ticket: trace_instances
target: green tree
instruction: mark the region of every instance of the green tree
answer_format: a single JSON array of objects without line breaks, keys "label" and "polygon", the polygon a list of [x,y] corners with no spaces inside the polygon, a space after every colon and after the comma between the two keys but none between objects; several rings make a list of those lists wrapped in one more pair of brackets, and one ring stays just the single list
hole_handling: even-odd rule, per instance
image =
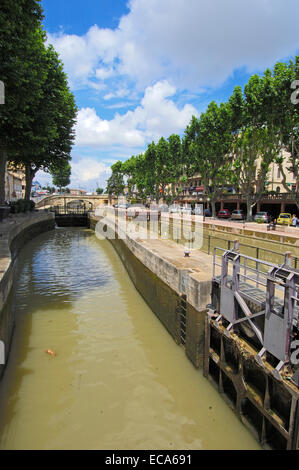
[{"label": "green tree", "polygon": [[41,95],[39,100],[36,104],[29,112],[34,115],[31,120],[30,129],[31,134],[27,138],[20,153],[14,157],[14,162],[25,165],[26,177],[26,186],[25,199],[30,197],[30,191],[33,179],[38,170],[43,170],[50,173],[57,168],[64,168],[71,158],[71,151],[74,140],[74,127],[77,111],[73,95],[68,88],[67,78],[63,70],[63,66],[52,46],[49,46],[44,55],[44,59],[45,80],[41,87]]},{"label": "green tree", "polygon": [[206,112],[201,114],[200,118],[196,126],[195,137],[190,143],[189,152],[193,153],[196,171],[200,173],[206,196],[210,199],[212,208],[212,217],[216,216],[215,204],[217,199],[223,191],[223,185],[227,184],[231,177],[232,162],[231,147],[233,138],[231,130],[231,110],[229,104],[221,104],[219,107],[215,102],[211,102],[208,107]]},{"label": "green tree", "polygon": [[171,181],[171,177],[173,173],[173,169],[169,147],[169,144],[162,136],[156,145],[155,175],[156,179],[156,198],[157,202],[162,195],[164,197],[166,185]]},{"label": "green tree", "polygon": [[[295,61],[290,60],[288,64],[278,62],[274,67],[272,77],[272,86],[269,93],[269,98],[271,101],[271,110],[268,114],[275,127],[277,140],[281,146],[288,154],[280,153],[275,160],[279,167],[283,178],[282,181],[285,191],[291,194],[299,209],[299,104],[292,101],[291,98],[293,91],[292,84],[299,79],[299,56],[295,56]],[[291,174],[296,184],[295,191],[288,183],[288,173]]]},{"label": "green tree", "polygon": [[277,129],[274,123],[275,119],[273,112],[273,105],[271,97],[273,94],[273,82],[270,70],[266,70],[263,76],[253,75],[245,86],[243,96],[238,86],[229,101],[232,112],[232,124],[235,130],[233,147],[234,155],[234,167],[233,180],[243,195],[246,199],[247,207],[247,220],[251,220],[253,207],[260,201],[265,192],[265,186],[271,163],[275,160],[281,147],[281,143],[278,137]]},{"label": "green tree", "polygon": [[263,196],[265,192],[265,185],[270,164],[274,159],[277,153],[277,149],[269,131],[266,127],[254,128],[256,127],[246,127],[237,137],[235,141],[234,150],[235,155],[233,165],[234,169],[233,176],[233,180],[240,190],[241,194],[246,198],[247,206],[247,220],[252,220],[252,209]]},{"label": "green tree", "polygon": [[99,195],[103,194],[104,190],[103,188],[99,188],[99,186],[96,190],[96,193]]},{"label": "green tree", "polygon": [[51,172],[52,176],[52,181],[54,186],[58,187],[60,192],[62,188],[64,188],[70,184],[71,168],[70,164],[67,162],[62,165],[56,165],[58,166],[52,168]]},{"label": "green tree", "polygon": [[187,126],[184,132],[184,136],[182,142],[182,162],[180,172],[181,178],[184,174],[186,177],[186,181],[189,176],[193,176],[198,170],[196,162],[194,158],[194,149],[192,144],[194,143],[197,137],[198,127],[198,119],[193,115],[190,122]]},{"label": "green tree", "polygon": [[119,161],[117,162],[111,166],[112,173],[110,177],[107,181],[107,191],[109,195],[117,195],[123,194],[123,191],[125,187],[123,174],[122,171],[122,163],[123,162]]},{"label": "green tree", "polygon": [[176,134],[173,134],[168,138],[169,146],[170,162],[171,166],[170,179],[169,183],[171,183],[171,190],[173,196],[175,193],[175,184],[183,173],[184,172],[183,163],[183,159],[182,142],[180,136]]},{"label": "green tree", "polygon": [[40,97],[40,86],[44,79],[43,73],[40,73],[39,66],[37,59],[41,55],[40,28],[43,16],[39,0],[1,0],[0,13],[0,79],[5,83],[5,105],[0,106],[0,204],[3,204],[5,197],[5,189],[4,185],[5,171],[8,155],[21,150],[24,141],[27,137],[28,130],[32,116],[27,112],[30,108]]}]

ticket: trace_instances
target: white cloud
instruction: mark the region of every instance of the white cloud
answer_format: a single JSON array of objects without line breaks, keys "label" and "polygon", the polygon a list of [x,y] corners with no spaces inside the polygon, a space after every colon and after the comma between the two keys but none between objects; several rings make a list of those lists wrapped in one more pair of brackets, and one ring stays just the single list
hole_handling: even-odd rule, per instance
[{"label": "white cloud", "polygon": [[186,104],[182,109],[178,109],[174,102],[168,98],[176,93],[176,89],[166,81],[162,81],[157,83],[153,86],[147,88],[141,102],[141,106],[136,107],[134,111],[129,111],[121,116],[118,112],[112,120],[101,119],[97,114],[95,108],[84,108],[79,111],[76,133],[76,145],[85,146],[105,147],[113,145],[122,145],[128,147],[143,147],[148,141],[155,140],[162,136],[167,136],[172,133],[181,132],[189,122],[193,114],[196,115],[197,111],[193,106]]},{"label": "white cloud", "polygon": [[[70,188],[77,188],[89,190],[95,190],[98,185],[104,189],[105,189],[107,180],[111,173],[110,165],[116,161],[115,159],[107,159],[101,162],[91,157],[80,157],[75,161],[70,162],[72,170]],[[39,182],[42,186],[53,185],[52,178],[50,174],[40,170],[36,175],[35,180]]]},{"label": "white cloud", "polygon": [[102,29],[94,24],[84,36],[59,34],[49,36],[49,40],[60,53],[72,83],[85,83],[88,79],[101,80],[110,78],[113,73],[122,74],[138,82],[140,87],[145,87],[155,82],[172,77],[176,86],[182,89],[187,88],[195,90],[202,86],[220,84],[237,68],[244,66],[250,71],[271,66],[275,61],[294,53],[298,47],[298,26],[299,4],[298,0],[206,0],[131,0],[129,4],[130,12],[121,18],[117,29]]},{"label": "white cloud", "polygon": [[104,188],[104,185],[106,188],[106,181],[109,177],[111,173],[110,165],[108,165],[93,158],[86,157],[75,161],[71,162],[72,170],[71,183],[71,187],[78,187],[84,189],[96,189],[97,185]]},{"label": "white cloud", "polygon": [[111,77],[115,74],[115,72],[112,67],[108,68],[101,67],[97,69],[95,73],[97,79],[104,80]]},{"label": "white cloud", "polygon": [[111,92],[107,94],[104,97],[103,96],[104,100],[109,100],[113,98],[123,98],[129,95],[130,94],[130,90],[126,87],[121,87],[117,89],[116,90],[115,92]]}]

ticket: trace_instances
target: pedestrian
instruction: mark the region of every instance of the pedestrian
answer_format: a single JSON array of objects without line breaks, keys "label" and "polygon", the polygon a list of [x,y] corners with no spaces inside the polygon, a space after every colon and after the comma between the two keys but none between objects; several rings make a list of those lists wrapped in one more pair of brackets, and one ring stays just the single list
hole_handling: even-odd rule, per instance
[{"label": "pedestrian", "polygon": [[291,225],[295,227],[297,226],[298,222],[297,216],[294,214],[293,213]]},{"label": "pedestrian", "polygon": [[267,224],[267,229],[268,231],[272,229],[273,230],[275,230],[276,229],[277,219],[274,219],[272,215],[271,218],[271,219],[268,225]]}]

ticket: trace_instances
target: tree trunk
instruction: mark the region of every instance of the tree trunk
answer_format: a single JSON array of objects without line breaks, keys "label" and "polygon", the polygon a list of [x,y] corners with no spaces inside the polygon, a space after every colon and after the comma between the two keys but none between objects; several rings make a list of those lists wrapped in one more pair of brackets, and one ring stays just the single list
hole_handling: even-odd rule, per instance
[{"label": "tree trunk", "polygon": [[0,148],[0,205],[3,205],[5,202],[5,174],[7,159],[7,152],[5,148]]},{"label": "tree trunk", "polygon": [[252,202],[252,198],[253,197],[249,196],[247,198],[247,215],[246,219],[247,221],[251,221],[252,219],[252,212],[253,206],[256,204],[252,204],[253,200]]},{"label": "tree trunk", "polygon": [[216,201],[213,197],[211,200],[212,212],[212,218],[216,218]]},{"label": "tree trunk", "polygon": [[30,164],[29,164],[25,166],[25,171],[26,183],[24,199],[29,201],[31,196],[32,182],[36,172],[33,170],[32,169]]}]

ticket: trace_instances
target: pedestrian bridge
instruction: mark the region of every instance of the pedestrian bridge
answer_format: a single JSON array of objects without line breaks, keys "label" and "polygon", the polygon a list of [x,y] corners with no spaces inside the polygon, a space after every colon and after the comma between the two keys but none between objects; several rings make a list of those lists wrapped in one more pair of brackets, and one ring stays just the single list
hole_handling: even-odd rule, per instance
[{"label": "pedestrian bridge", "polygon": [[54,207],[62,207],[66,209],[69,207],[75,206],[85,208],[87,212],[93,211],[100,206],[113,204],[117,202],[117,198],[106,195],[75,196],[69,195],[51,195],[53,196],[48,196],[36,203],[36,208],[39,209]]}]

